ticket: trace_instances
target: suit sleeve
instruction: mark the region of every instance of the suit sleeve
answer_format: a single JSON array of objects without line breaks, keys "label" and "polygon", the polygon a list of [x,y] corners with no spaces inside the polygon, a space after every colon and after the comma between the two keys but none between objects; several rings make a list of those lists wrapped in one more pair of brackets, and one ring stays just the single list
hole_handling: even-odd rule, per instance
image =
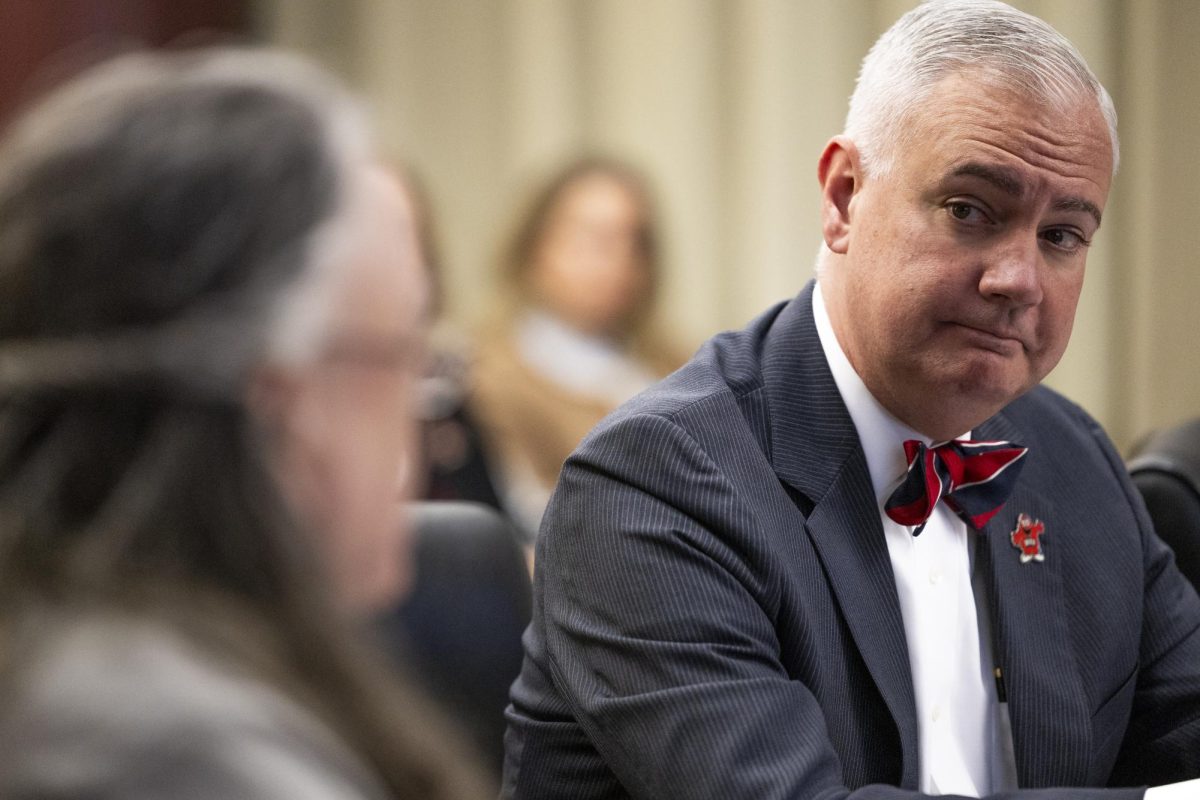
[{"label": "suit sleeve", "polygon": [[[603,428],[568,461],[542,531],[538,553],[545,641],[552,678],[581,726],[630,796],[641,798],[744,798],[893,799],[921,797],[915,793],[877,784],[852,791],[841,783],[841,766],[829,738],[823,713],[809,689],[789,676],[780,663],[776,627],[770,608],[771,576],[755,570],[725,531],[754,524],[754,515],[709,456],[681,427],[665,417],[640,415]],[[1018,791],[1018,798],[1141,798],[1142,790],[1075,790]]]}]

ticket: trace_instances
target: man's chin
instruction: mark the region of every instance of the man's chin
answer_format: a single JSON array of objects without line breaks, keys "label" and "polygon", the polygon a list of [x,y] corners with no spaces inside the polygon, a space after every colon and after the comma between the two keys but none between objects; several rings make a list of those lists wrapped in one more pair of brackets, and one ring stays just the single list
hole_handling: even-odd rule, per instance
[{"label": "man's chin", "polygon": [[973,360],[962,369],[956,380],[948,383],[954,387],[959,402],[976,406],[983,415],[981,422],[1030,390],[1037,382],[1024,367],[1019,368],[1010,358],[985,358]]}]

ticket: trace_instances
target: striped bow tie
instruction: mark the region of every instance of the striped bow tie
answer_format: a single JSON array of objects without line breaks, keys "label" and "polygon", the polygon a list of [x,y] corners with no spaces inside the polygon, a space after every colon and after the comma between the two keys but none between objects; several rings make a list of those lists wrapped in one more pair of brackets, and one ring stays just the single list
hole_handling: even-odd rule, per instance
[{"label": "striped bow tie", "polygon": [[955,440],[928,446],[917,440],[905,440],[904,447],[908,463],[907,475],[885,503],[885,511],[891,519],[902,525],[913,527],[913,536],[921,532],[939,500],[943,500],[969,527],[980,531],[985,523],[1000,510],[1014,486],[1028,449],[1012,442]]}]

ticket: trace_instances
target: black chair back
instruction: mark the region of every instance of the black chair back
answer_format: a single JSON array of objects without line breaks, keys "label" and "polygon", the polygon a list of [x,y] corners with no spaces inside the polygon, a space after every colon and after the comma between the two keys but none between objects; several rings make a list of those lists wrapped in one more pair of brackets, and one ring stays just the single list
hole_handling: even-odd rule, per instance
[{"label": "black chair back", "polygon": [[416,580],[412,591],[398,607],[381,616],[379,623],[384,643],[395,651],[449,716],[471,737],[486,765],[494,769],[498,784],[503,757],[504,714],[510,686],[520,670],[522,658],[521,636],[531,616],[531,584],[523,550],[510,523],[492,508],[476,503],[441,501],[413,502],[411,512],[416,544]]},{"label": "black chair back", "polygon": [[1159,536],[1174,550],[1179,568],[1200,591],[1200,418],[1150,436],[1140,447],[1128,465],[1133,481],[1143,496]]}]

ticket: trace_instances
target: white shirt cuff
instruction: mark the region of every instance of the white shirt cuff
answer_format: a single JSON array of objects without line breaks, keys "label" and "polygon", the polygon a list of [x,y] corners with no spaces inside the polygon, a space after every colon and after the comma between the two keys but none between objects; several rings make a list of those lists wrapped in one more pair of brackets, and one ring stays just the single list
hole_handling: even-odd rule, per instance
[{"label": "white shirt cuff", "polygon": [[1144,796],[1144,800],[1193,800],[1200,796],[1200,778],[1176,783],[1148,788]]}]

